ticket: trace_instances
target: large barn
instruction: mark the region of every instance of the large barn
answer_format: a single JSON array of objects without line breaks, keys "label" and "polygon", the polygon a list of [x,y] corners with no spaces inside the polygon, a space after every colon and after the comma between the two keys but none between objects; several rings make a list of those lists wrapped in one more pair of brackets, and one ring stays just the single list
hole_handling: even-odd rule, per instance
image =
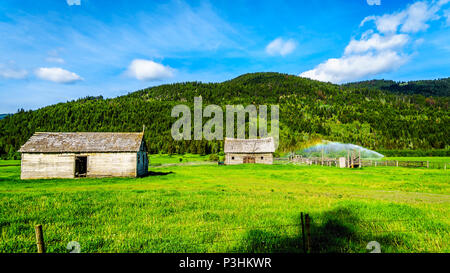
[{"label": "large barn", "polygon": [[147,175],[149,162],[145,142],[143,138],[144,133],[59,133],[37,132],[23,145],[19,151],[22,155],[21,168],[21,179],[71,178],[82,177],[138,177]]},{"label": "large barn", "polygon": [[224,150],[225,154],[225,164],[228,165],[251,163],[269,164],[273,164],[273,154],[275,151],[275,147],[273,137],[257,139],[243,139],[225,138]]}]

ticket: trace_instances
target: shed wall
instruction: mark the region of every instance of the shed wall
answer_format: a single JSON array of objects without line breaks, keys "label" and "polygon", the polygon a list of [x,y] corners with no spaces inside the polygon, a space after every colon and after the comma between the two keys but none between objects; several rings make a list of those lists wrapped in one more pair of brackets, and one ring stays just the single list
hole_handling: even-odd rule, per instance
[{"label": "shed wall", "polygon": [[257,153],[259,154],[251,153],[227,153],[225,156],[225,164],[230,165],[243,164],[244,162],[244,157],[254,157],[255,159],[255,163],[260,164],[273,164],[273,154],[271,153]]},{"label": "shed wall", "polygon": [[82,153],[46,154],[22,153],[21,172],[21,179],[35,179],[58,178],[74,178],[75,168],[75,156],[87,156],[87,177],[135,177],[138,175],[137,170],[137,153],[133,152],[129,153]]},{"label": "shed wall", "polygon": [[111,176],[120,177],[137,177],[137,153],[87,153],[85,154],[77,154],[77,156],[87,156],[88,160],[87,165],[87,177],[107,177]]},{"label": "shed wall", "polygon": [[22,153],[21,170],[21,179],[34,179],[57,178],[74,178],[74,154],[40,154]]}]

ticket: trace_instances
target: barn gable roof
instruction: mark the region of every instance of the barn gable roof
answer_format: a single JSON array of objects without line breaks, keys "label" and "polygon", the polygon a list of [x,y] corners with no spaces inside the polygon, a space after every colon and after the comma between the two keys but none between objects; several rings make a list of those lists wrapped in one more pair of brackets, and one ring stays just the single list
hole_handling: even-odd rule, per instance
[{"label": "barn gable roof", "polygon": [[20,148],[19,152],[24,153],[60,153],[83,152],[135,152],[139,151],[143,140],[143,133],[120,133],[86,132],[69,133],[63,132],[37,132]]},{"label": "barn gable roof", "polygon": [[225,138],[224,151],[226,153],[275,153],[275,147],[273,137],[267,137],[269,138],[253,139],[243,139]]}]

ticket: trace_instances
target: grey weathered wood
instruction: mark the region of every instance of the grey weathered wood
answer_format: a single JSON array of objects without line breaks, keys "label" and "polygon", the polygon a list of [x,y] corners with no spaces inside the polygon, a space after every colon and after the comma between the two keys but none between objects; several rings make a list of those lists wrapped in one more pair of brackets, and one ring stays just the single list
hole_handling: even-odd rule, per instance
[{"label": "grey weathered wood", "polygon": [[244,162],[244,158],[248,157],[252,157],[255,159],[255,163],[260,164],[273,164],[273,154],[271,153],[229,153],[225,155],[225,164],[230,165],[243,164]]},{"label": "grey weathered wood", "polygon": [[37,249],[38,253],[45,253],[45,249],[44,238],[42,228],[42,224],[41,226],[40,224],[35,226],[35,231],[36,239]]},{"label": "grey weathered wood", "polygon": [[361,168],[361,154],[360,150],[358,150],[359,162],[359,168]]},{"label": "grey weathered wood", "polygon": [[267,138],[255,139],[243,139],[225,138],[224,148],[225,156],[225,164],[229,165],[244,164],[244,158],[247,159],[245,163],[249,162],[263,164],[273,164],[273,154],[275,151],[274,140],[272,136]]},{"label": "grey weathered wood", "polygon": [[147,175],[149,162],[145,142],[143,139],[143,133],[36,133],[21,149],[21,179],[73,178],[75,179],[76,157],[87,157],[86,177],[132,177],[143,176]]},{"label": "grey weathered wood", "polygon": [[[137,153],[82,153],[76,154],[72,153],[64,154],[44,154],[22,153],[22,162],[21,179],[37,179],[60,178],[75,178],[75,158],[78,156],[87,156],[87,177],[133,177],[145,175],[148,168],[148,158],[146,152],[141,151]],[[138,156],[140,159],[138,164]]]}]

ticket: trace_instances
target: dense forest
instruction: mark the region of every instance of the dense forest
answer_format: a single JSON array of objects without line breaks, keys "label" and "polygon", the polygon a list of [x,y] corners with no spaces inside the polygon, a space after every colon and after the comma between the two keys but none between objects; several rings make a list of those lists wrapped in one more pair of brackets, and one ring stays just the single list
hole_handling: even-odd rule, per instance
[{"label": "dense forest", "polygon": [[[191,153],[208,154],[223,151],[223,141],[173,141],[170,131],[172,124],[177,118],[171,118],[171,109],[178,104],[186,104],[193,110],[194,97],[201,96],[203,100],[203,107],[209,104],[215,104],[220,106],[241,104],[268,105],[278,104],[280,108],[280,152],[294,150],[321,139],[357,144],[372,149],[393,149],[412,150],[449,149],[449,96],[425,96],[421,94],[403,94],[360,85],[336,85],[285,74],[273,73],[254,73],[243,75],[231,80],[220,83],[187,82],[156,86],[111,99],[100,97],[89,97],[46,107],[32,111],[21,110],[17,113],[0,120],[0,156],[4,158],[19,158],[17,151],[35,131],[76,131],[113,132],[141,131],[144,124],[146,126],[145,137],[150,153]],[[433,93],[442,93],[439,88]],[[204,118],[205,123],[210,118]],[[443,93],[448,94],[448,89]]]},{"label": "dense forest", "polygon": [[425,96],[446,96],[446,97],[450,96],[450,77],[436,80],[424,80],[404,82],[397,82],[389,80],[374,80],[351,83],[346,84],[347,87],[364,88],[378,89],[388,91],[393,93],[402,94],[419,94]]}]

